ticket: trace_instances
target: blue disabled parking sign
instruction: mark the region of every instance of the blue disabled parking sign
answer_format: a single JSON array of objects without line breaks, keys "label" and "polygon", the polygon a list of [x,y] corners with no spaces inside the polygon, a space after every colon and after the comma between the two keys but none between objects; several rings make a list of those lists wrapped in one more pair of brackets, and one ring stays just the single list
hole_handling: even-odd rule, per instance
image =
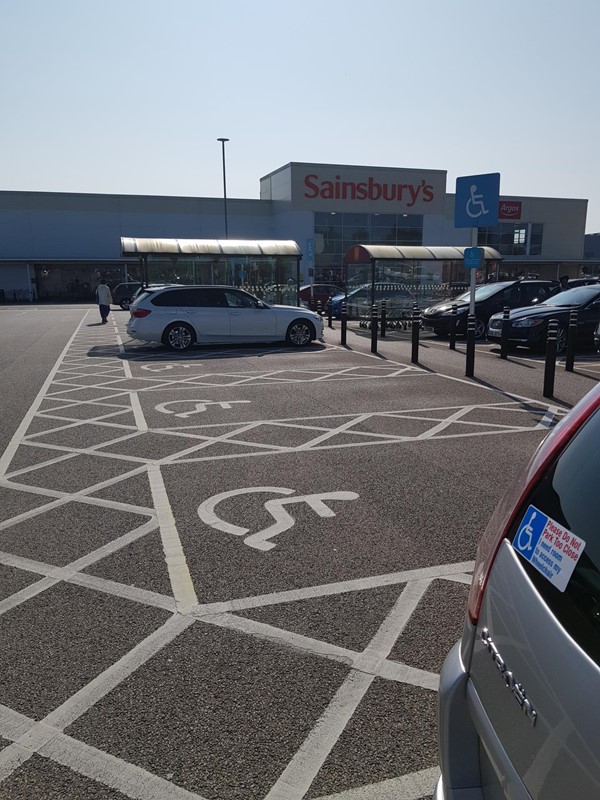
[{"label": "blue disabled parking sign", "polygon": [[456,179],[455,214],[455,228],[468,228],[492,226],[498,224],[498,211],[500,187],[500,173],[489,173],[491,174],[476,175],[461,177]]}]

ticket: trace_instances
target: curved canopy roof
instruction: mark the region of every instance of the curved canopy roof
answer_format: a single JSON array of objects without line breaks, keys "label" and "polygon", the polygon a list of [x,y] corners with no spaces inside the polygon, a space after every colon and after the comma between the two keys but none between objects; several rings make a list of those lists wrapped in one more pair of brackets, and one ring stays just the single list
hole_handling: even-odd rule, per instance
[{"label": "curved canopy roof", "polygon": [[[363,263],[375,260],[401,260],[405,259],[416,260],[463,260],[466,247],[435,246],[433,247],[371,244],[361,244],[354,246],[347,251],[344,257],[344,263]],[[483,247],[485,260],[502,261],[502,255],[493,248]]]},{"label": "curved canopy roof", "polygon": [[121,237],[121,244],[122,255],[240,255],[294,256],[301,257],[301,252],[297,243],[292,240],[243,240],[185,239],[141,238]]}]

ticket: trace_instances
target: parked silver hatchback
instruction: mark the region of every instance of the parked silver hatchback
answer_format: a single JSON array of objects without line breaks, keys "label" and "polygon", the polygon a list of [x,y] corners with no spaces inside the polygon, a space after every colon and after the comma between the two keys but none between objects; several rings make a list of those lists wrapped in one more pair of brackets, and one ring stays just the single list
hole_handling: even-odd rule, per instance
[{"label": "parked silver hatchback", "polygon": [[531,462],[499,504],[479,544],[463,638],[450,652],[441,673],[439,701],[439,739],[441,778],[435,790],[434,800],[598,800],[600,793],[600,483],[600,385],[593,389],[546,437]]}]

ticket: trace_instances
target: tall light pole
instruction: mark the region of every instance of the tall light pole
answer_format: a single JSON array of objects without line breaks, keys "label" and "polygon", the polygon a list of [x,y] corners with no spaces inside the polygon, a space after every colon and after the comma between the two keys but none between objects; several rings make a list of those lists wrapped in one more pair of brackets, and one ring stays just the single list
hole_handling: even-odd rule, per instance
[{"label": "tall light pole", "polygon": [[230,140],[227,138],[219,137],[217,140],[221,142],[222,146],[222,157],[223,179],[224,212],[225,232],[225,239],[229,238],[228,237],[228,228],[227,205],[226,178],[225,153],[225,143]]}]

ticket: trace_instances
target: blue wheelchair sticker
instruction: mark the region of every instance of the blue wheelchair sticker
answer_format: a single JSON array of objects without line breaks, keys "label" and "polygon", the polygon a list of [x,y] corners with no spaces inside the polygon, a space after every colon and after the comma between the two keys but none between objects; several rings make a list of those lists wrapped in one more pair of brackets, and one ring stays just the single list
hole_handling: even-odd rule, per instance
[{"label": "blue wheelchair sticker", "polygon": [[535,507],[530,505],[525,514],[520,527],[515,536],[513,542],[514,549],[530,562],[539,540],[547,524],[549,518]]},{"label": "blue wheelchair sticker", "polygon": [[512,543],[512,547],[561,592],[565,590],[586,544],[585,540],[580,538],[532,505],[526,511]]}]

